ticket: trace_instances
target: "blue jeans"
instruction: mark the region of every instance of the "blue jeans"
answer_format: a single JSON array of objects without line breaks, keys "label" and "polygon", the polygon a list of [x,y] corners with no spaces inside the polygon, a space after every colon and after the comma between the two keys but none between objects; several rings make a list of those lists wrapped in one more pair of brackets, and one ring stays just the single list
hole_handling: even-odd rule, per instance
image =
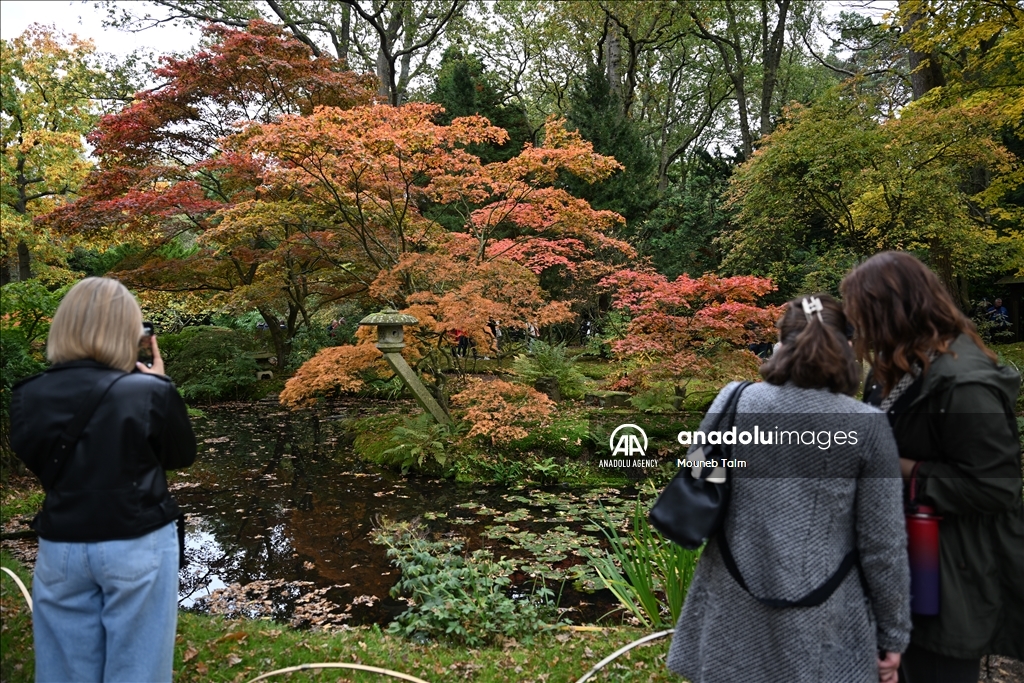
[{"label": "blue jeans", "polygon": [[33,584],[36,683],[87,683],[92,682],[171,683],[177,617],[178,547],[175,524],[171,523],[139,538],[89,543],[57,542],[40,539]]}]

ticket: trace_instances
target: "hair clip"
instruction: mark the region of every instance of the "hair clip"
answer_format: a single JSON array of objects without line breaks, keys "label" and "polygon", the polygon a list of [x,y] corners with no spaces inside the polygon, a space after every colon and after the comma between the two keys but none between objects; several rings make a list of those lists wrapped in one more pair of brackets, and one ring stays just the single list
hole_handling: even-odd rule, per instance
[{"label": "hair clip", "polygon": [[808,322],[811,322],[813,314],[817,313],[819,321],[824,325],[824,321],[821,314],[824,308],[819,297],[812,297],[808,298],[803,298],[802,303],[803,310]]}]

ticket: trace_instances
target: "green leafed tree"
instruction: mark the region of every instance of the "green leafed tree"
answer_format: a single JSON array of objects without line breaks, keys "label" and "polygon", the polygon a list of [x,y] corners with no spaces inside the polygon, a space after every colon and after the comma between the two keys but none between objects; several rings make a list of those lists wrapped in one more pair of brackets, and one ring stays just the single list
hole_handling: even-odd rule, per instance
[{"label": "green leafed tree", "polygon": [[726,228],[728,215],[723,205],[723,197],[734,164],[728,159],[702,151],[695,155],[682,182],[671,184],[661,196],[658,204],[643,222],[638,230],[638,241],[645,254],[650,256],[657,270],[673,280],[684,273],[694,277],[719,270],[724,253],[717,239]]},{"label": "green leafed tree", "polygon": [[917,103],[904,109],[900,118],[883,121],[877,99],[863,93],[855,80],[809,107],[789,108],[787,119],[733,176],[728,201],[735,210],[734,227],[723,240],[728,252],[724,265],[730,271],[768,275],[779,285],[781,295],[819,286],[858,258],[889,248],[919,252],[935,269],[962,306],[967,306],[969,280],[995,259],[997,268],[1010,268],[1020,252],[1012,230],[1001,229],[992,217],[1005,214],[997,195],[966,180],[981,170],[993,179],[1016,173],[1019,161],[999,140],[1001,125],[998,108],[989,102],[934,109]]},{"label": "green leafed tree", "polygon": [[475,145],[468,150],[479,157],[482,162],[507,161],[521,152],[524,143],[533,141],[532,131],[525,109],[501,92],[500,87],[478,58],[462,48],[453,46],[447,50],[441,60],[433,89],[428,99],[443,106],[446,111],[439,118],[439,122],[448,125],[454,118],[477,115],[485,117],[494,125],[505,130],[510,136],[504,144]]},{"label": "green leafed tree", "polygon": [[62,265],[66,252],[47,230],[33,224],[33,217],[46,212],[75,194],[92,165],[86,156],[83,136],[93,127],[98,115],[96,99],[108,82],[109,76],[96,66],[92,42],[57,33],[46,27],[34,25],[17,38],[0,41],[2,97],[0,183],[2,202],[2,236],[0,240],[0,285],[15,280],[28,280],[50,265]]}]

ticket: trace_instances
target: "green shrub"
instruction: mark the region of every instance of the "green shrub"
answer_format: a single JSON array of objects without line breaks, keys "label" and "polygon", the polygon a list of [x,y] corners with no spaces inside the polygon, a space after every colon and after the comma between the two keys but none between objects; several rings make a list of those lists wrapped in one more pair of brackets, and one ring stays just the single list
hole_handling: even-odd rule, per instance
[{"label": "green shrub", "polygon": [[288,358],[288,369],[293,372],[314,356],[319,351],[323,348],[336,345],[325,326],[314,322],[312,326],[302,326],[291,340],[290,352]]},{"label": "green shrub", "polygon": [[575,359],[569,356],[563,344],[552,345],[536,340],[530,354],[517,356],[513,363],[513,369],[520,378],[531,385],[540,377],[554,377],[558,382],[561,394],[569,398],[582,398],[586,387],[586,380],[582,373],[575,367]]},{"label": "green shrub", "polygon": [[552,600],[553,592],[545,587],[535,587],[530,597],[516,599],[509,596],[511,574],[517,570],[514,562],[502,558],[496,561],[488,550],[478,550],[466,556],[461,542],[429,540],[421,526],[407,523],[392,523],[384,519],[374,534],[374,542],[388,547],[387,554],[394,566],[401,570],[402,576],[391,592],[394,597],[407,596],[412,605],[390,625],[388,632],[420,640],[432,638],[475,647],[493,643],[499,635],[529,644],[533,635],[556,627],[556,608]]},{"label": "green shrub", "polygon": [[186,400],[200,402],[247,398],[250,388],[257,382],[255,377],[258,367],[251,355],[250,342],[244,334],[230,329],[211,327],[189,327],[176,334],[163,335],[159,339],[160,349],[165,361],[167,374],[176,384]]},{"label": "green shrub", "polygon": [[[991,349],[998,354],[1000,364],[1009,366],[1015,369],[1019,374],[1024,375],[1024,342],[1018,342],[1013,344],[1008,344],[992,345]],[[1024,412],[1024,390],[1018,393],[1015,410],[1018,414]],[[1024,440],[1024,434],[1022,434],[1022,440]]]},{"label": "green shrub", "polygon": [[6,284],[0,292],[0,471],[5,475],[10,468],[19,466],[11,449],[9,438],[10,431],[9,414],[11,391],[18,381],[46,369],[43,347],[49,328],[50,321],[65,289],[52,292],[36,280]]},{"label": "green shrub", "polygon": [[678,620],[701,550],[688,550],[667,540],[656,530],[651,527],[647,517],[647,506],[638,499],[633,511],[632,530],[621,536],[605,510],[602,530],[609,542],[609,554],[599,555],[591,554],[590,559],[598,574],[603,585],[617,597],[623,607],[648,628],[672,628]]},{"label": "green shrub", "polygon": [[391,431],[389,442],[391,447],[381,453],[382,464],[389,464],[400,467],[404,475],[414,466],[421,471],[445,466],[448,461],[448,452],[456,439],[469,428],[462,422],[452,425],[438,424],[429,414],[423,413],[412,419],[406,419],[403,425],[396,426]]},{"label": "green shrub", "polygon": [[675,383],[665,381],[651,383],[629,399],[630,404],[636,409],[646,412],[666,412],[675,410],[677,405],[681,405],[683,397],[678,394]]},{"label": "green shrub", "polygon": [[403,381],[399,375],[395,375],[387,379],[383,379],[379,377],[371,377],[364,380],[365,385],[360,394],[368,397],[386,400],[390,401],[398,398],[406,391],[406,387]]}]

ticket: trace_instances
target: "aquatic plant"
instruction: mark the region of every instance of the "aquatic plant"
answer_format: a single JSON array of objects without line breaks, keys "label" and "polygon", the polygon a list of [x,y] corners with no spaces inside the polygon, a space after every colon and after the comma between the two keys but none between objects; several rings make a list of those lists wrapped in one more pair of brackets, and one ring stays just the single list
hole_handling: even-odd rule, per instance
[{"label": "aquatic plant", "polygon": [[529,643],[534,635],[554,628],[558,625],[552,591],[539,582],[534,583],[532,593],[511,597],[511,574],[516,571],[516,564],[502,557],[496,561],[488,550],[477,550],[465,556],[461,540],[434,541],[428,538],[423,527],[415,523],[397,523],[381,518],[373,535],[374,542],[386,546],[391,563],[401,571],[402,576],[391,592],[393,597],[405,597],[410,606],[388,627],[388,632],[419,640],[438,639],[475,647],[495,642],[499,637],[512,638]]},{"label": "aquatic plant", "polygon": [[590,559],[603,585],[613,593],[625,609],[646,627],[653,628],[672,627],[678,620],[701,550],[690,551],[669,541],[651,527],[647,517],[647,506],[639,497],[635,504],[632,517],[632,530],[621,535],[602,505],[603,523],[601,528],[609,543],[609,554],[600,555],[590,552]]}]

